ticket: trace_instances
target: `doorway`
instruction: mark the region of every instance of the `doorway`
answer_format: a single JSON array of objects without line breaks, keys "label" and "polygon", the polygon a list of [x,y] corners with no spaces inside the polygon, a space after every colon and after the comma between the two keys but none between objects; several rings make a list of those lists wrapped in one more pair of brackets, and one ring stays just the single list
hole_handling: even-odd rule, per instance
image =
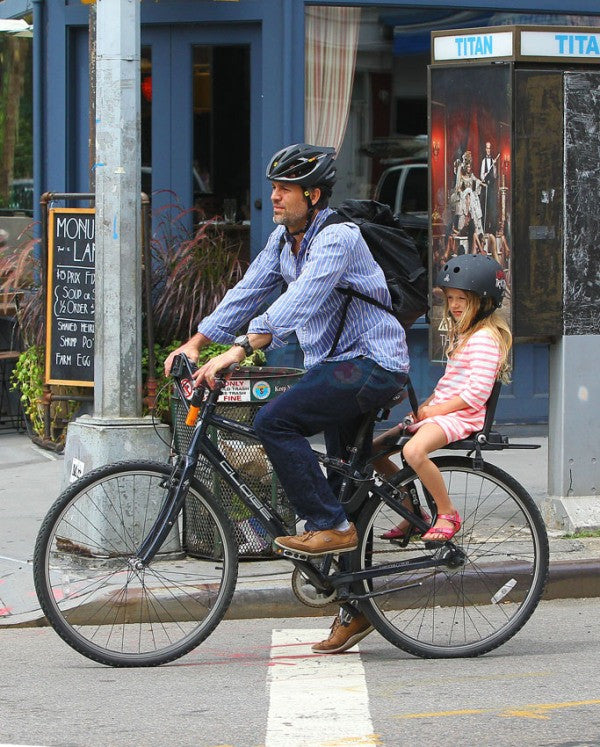
[{"label": "doorway", "polygon": [[222,219],[229,224],[250,221],[250,90],[249,49],[248,45],[232,46],[196,45],[193,50],[193,203],[197,209],[199,216],[205,219]]},{"label": "doorway", "polygon": [[142,176],[143,190],[150,194],[154,213],[173,203],[181,207],[192,228],[208,221],[221,226],[230,239],[240,243],[242,257],[249,260],[253,218],[258,237],[260,233],[259,209],[250,195],[260,193],[260,133],[253,131],[252,123],[261,121],[260,87],[255,83],[260,74],[260,29],[252,26],[195,27],[167,26],[142,32]]}]

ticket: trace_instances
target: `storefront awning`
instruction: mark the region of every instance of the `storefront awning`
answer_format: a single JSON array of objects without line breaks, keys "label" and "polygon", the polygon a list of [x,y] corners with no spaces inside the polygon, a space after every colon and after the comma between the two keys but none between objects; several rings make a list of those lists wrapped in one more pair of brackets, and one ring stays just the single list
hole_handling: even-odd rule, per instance
[{"label": "storefront awning", "polygon": [[394,56],[429,53],[431,46],[431,32],[436,31],[504,25],[567,25],[571,26],[596,25],[595,19],[600,26],[600,20],[590,16],[508,13],[473,12],[469,11],[421,10],[417,11],[407,10],[381,16],[380,21],[387,26],[393,28],[393,52]]},{"label": "storefront awning", "polygon": [[0,32],[10,33],[11,34],[20,37],[33,37],[33,26],[29,24],[24,20],[20,19],[0,19]]}]

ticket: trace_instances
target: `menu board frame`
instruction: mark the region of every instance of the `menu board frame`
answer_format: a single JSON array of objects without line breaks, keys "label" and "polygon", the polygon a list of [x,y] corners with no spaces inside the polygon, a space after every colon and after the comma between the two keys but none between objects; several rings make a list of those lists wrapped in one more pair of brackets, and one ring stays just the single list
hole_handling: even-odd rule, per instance
[{"label": "menu board frame", "polygon": [[[94,295],[90,288],[95,286],[95,208],[48,208],[47,257],[45,383],[87,387],[94,387]],[[88,229],[82,239],[76,226],[83,215],[94,216],[94,235],[90,237]],[[59,237],[57,227],[66,225],[57,221],[58,216],[75,218],[74,230],[66,232],[65,236]],[[61,264],[60,260],[63,251],[78,263]],[[63,239],[65,244],[58,244]]]}]

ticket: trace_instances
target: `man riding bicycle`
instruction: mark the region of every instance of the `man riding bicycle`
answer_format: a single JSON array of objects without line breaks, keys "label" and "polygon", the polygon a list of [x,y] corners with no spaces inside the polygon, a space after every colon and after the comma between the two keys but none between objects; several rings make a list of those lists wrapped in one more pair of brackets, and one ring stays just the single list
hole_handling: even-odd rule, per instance
[{"label": "man riding bicycle", "polygon": [[[336,473],[326,479],[307,439],[323,432],[328,455],[346,459],[363,414],[384,405],[405,384],[409,363],[404,329],[390,312],[356,299],[350,304],[338,339],[345,298],[336,288],[349,287],[389,307],[391,303],[384,275],[354,223],[337,223],[320,228],[332,211],[328,206],[336,176],[335,151],[331,148],[296,143],[277,152],[272,158],[265,173],[272,184],[273,221],[277,226],[241,281],[228,292],[215,311],[200,322],[197,334],[166,358],[165,369],[168,375],[175,354],[184,353],[195,361],[201,348],[211,342],[232,343],[231,348],[202,366],[195,374],[196,383],[214,386],[214,375],[260,348],[274,349],[287,344],[285,339],[295,332],[304,354],[307,371],[298,383],[260,409],[253,423],[277,475],[298,516],[306,521],[303,535],[275,538],[277,549],[303,557],[351,551],[357,547],[358,536],[337,497],[340,480]],[[264,312],[254,316],[262,305],[283,283],[288,287]],[[247,334],[235,336],[247,324]]]}]

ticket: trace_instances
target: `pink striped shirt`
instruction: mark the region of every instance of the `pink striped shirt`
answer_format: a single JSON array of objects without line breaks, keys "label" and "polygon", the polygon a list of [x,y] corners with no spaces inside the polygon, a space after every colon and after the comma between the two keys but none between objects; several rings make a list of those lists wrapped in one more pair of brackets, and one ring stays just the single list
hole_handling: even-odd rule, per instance
[{"label": "pink striped shirt", "polygon": [[470,335],[463,346],[448,360],[445,372],[435,388],[433,397],[429,404],[433,405],[447,401],[456,396],[460,397],[468,404],[467,408],[445,415],[435,415],[416,423],[408,429],[413,432],[426,422],[434,422],[442,428],[449,442],[464,438],[482,427],[485,419],[486,404],[498,374],[500,362],[500,349],[497,341],[488,330],[482,329]]}]

